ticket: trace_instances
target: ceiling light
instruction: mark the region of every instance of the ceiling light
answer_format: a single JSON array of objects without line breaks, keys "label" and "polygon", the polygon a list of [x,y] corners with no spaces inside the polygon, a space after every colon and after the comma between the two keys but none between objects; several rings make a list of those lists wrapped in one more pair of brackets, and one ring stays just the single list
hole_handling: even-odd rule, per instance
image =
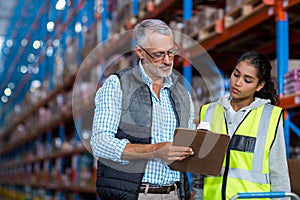
[{"label": "ceiling light", "polygon": [[9,97],[10,95],[11,97],[12,92],[10,88],[6,88],[4,91],[4,94]]},{"label": "ceiling light", "polygon": [[38,88],[41,86],[41,82],[38,80],[33,80],[31,83],[31,87]]},{"label": "ceiling light", "polygon": [[6,42],[6,46],[9,47],[11,47],[13,44],[13,40],[12,39],[8,39]]},{"label": "ceiling light", "polygon": [[47,26],[47,30],[50,32],[52,32],[54,30],[55,24],[53,21],[49,21],[46,26]]},{"label": "ceiling light", "polygon": [[75,29],[76,32],[78,33],[82,31],[82,26],[80,22],[76,22]]},{"label": "ceiling light", "polygon": [[27,61],[31,63],[33,63],[35,59],[35,55],[32,53],[30,53],[27,58]]},{"label": "ceiling light", "polygon": [[8,84],[8,88],[13,89],[15,88],[15,84],[11,82]]},{"label": "ceiling light", "polygon": [[66,1],[64,0],[58,0],[55,7],[57,10],[64,10],[64,9],[66,5]]},{"label": "ceiling light", "polygon": [[8,101],[8,97],[3,95],[1,98],[1,100],[3,103],[7,103]]},{"label": "ceiling light", "polygon": [[60,43],[61,42],[57,39],[54,39],[53,41],[53,45],[54,47],[58,47]]},{"label": "ceiling light", "polygon": [[48,46],[46,50],[46,54],[49,58],[50,57],[53,55],[53,48],[54,47],[50,46],[49,47]]},{"label": "ceiling light", "polygon": [[22,38],[21,44],[22,46],[26,46],[28,43],[28,41],[25,37],[23,40]]},{"label": "ceiling light", "polygon": [[39,49],[41,46],[41,42],[39,40],[35,40],[33,43],[33,48],[35,49]]},{"label": "ceiling light", "polygon": [[20,67],[20,71],[23,75],[24,74],[28,72],[28,68],[27,67],[23,65],[23,66]]}]

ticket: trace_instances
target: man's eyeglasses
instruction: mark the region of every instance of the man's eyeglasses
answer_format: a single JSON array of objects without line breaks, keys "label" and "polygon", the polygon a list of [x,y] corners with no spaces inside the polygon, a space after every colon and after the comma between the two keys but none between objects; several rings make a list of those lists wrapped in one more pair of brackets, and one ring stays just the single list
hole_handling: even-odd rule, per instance
[{"label": "man's eyeglasses", "polygon": [[179,51],[177,50],[179,49],[172,49],[166,52],[159,52],[152,54],[150,53],[145,49],[141,46],[139,47],[145,52],[156,62],[163,60],[167,54],[169,57],[173,57],[177,55]]}]

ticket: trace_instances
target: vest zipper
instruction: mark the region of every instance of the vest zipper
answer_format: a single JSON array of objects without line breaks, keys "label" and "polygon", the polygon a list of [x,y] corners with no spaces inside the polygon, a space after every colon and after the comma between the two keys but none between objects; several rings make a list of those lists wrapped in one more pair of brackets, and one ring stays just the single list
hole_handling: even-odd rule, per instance
[{"label": "vest zipper", "polygon": [[[227,150],[226,157],[225,168],[222,181],[222,188],[221,192],[222,200],[226,200],[226,193],[227,181],[229,168],[230,156],[230,145]],[[225,113],[223,113],[224,115],[224,117],[226,129],[227,136],[228,135],[228,131],[227,122],[225,117]]]}]

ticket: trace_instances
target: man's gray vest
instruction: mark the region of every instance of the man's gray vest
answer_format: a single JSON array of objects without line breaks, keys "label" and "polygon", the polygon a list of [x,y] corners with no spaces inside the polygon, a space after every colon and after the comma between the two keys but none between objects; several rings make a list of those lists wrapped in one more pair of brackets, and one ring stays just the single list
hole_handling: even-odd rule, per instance
[{"label": "man's gray vest", "polygon": [[[126,138],[132,143],[140,143],[149,144],[151,140],[152,107],[152,101],[150,89],[141,78],[141,73],[137,65],[133,67],[124,69],[114,73],[119,77],[122,90],[122,110],[121,117],[116,138],[122,139]],[[130,164],[124,165],[109,160],[99,159],[98,163],[97,180],[97,193],[101,200],[110,199],[124,199],[133,200],[138,198],[139,187],[141,183],[144,174],[144,170],[148,160],[130,161]],[[173,73],[172,76],[173,84],[169,90],[170,92],[170,98],[177,122],[177,127],[187,127],[190,114],[190,102],[188,94],[185,88],[177,81],[177,77]],[[182,199],[186,198],[186,194],[184,194],[184,188],[181,189]],[[181,185],[184,187],[189,188],[184,184]],[[185,174],[180,177],[185,178]]]}]

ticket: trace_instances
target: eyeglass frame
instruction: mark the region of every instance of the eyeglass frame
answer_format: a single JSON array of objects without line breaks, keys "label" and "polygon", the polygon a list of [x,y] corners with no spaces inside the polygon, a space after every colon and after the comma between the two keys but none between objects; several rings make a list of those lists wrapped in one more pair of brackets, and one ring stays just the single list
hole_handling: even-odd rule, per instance
[{"label": "eyeglass frame", "polygon": [[[154,61],[154,62],[158,62],[164,59],[167,54],[169,57],[176,57],[174,56],[178,55],[179,50],[177,49],[176,48],[176,44],[174,49],[171,49],[166,52],[158,52],[156,53],[161,53],[163,55],[162,58],[157,59],[156,56],[154,56],[149,52],[141,46],[139,45],[138,45],[145,53],[146,51],[146,54],[150,56]],[[176,51],[172,53],[174,53],[174,55],[168,55],[173,52],[170,51]]]}]

